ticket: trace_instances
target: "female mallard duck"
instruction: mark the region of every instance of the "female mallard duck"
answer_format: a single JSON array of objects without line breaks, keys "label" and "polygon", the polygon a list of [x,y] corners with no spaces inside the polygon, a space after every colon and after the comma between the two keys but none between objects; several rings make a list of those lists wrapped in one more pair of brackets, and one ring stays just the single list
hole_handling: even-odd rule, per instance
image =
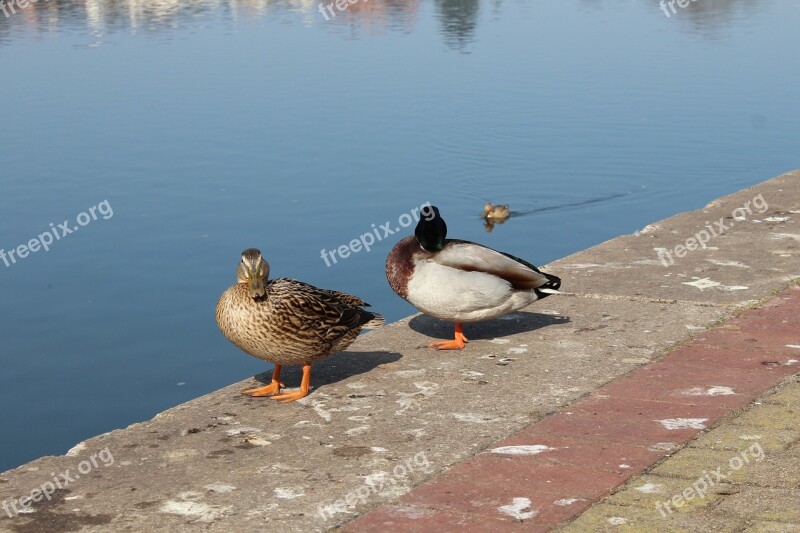
[{"label": "female mallard duck", "polygon": [[485,205],[482,217],[488,221],[502,222],[509,218],[510,214],[510,210],[508,204],[500,205],[493,205],[490,201]]},{"label": "female mallard duck", "polygon": [[[216,306],[216,318],[218,326],[227,339],[248,354],[272,363],[275,367],[270,385],[246,390],[241,393],[255,397],[268,396],[287,403],[307,396],[310,388],[310,372],[312,362],[344,350],[355,340],[362,328],[372,329],[383,325],[383,316],[361,309],[370,305],[355,296],[335,291],[321,289],[293,279],[281,278],[268,281],[269,266],[258,249],[246,249],[237,268],[237,283],[223,293]],[[300,390],[290,393],[280,393],[284,385],[280,380],[281,365],[303,364],[303,373]]]},{"label": "female mallard duck", "polygon": [[558,277],[540,272],[534,265],[516,257],[467,241],[446,239],[447,227],[436,206],[430,206],[434,215],[421,218],[415,229],[415,235],[407,237],[398,242],[387,257],[386,272],[389,284],[396,293],[426,314],[441,319],[455,322],[455,337],[453,341],[433,342],[429,346],[441,349],[463,349],[467,340],[463,333],[462,323],[480,321],[495,318],[525,307],[535,301],[558,291],[561,281]]}]

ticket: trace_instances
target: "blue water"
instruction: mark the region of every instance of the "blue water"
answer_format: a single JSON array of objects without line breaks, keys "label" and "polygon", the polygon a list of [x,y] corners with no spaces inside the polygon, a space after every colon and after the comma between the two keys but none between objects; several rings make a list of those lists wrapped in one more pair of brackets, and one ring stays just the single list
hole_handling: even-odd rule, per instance
[{"label": "blue water", "polygon": [[[161,410],[268,369],[265,364],[238,351],[217,332],[213,310],[218,295],[233,282],[240,251],[258,246],[271,263],[273,273],[360,295],[389,319],[400,319],[414,310],[390,291],[382,271],[386,254],[408,227],[327,268],[320,255],[386,223],[398,228],[401,216],[429,200],[440,207],[452,236],[477,241],[543,264],[799,166],[800,144],[800,3],[786,0],[698,0],[667,18],[656,1],[360,0],[327,22],[312,1],[41,1],[7,18],[0,11],[0,218],[0,249],[13,250],[64,221],[87,223],[43,249],[0,267],[0,471],[45,454],[60,454],[87,437],[149,418]],[[516,216],[487,233],[479,216],[484,202],[509,203]]]}]

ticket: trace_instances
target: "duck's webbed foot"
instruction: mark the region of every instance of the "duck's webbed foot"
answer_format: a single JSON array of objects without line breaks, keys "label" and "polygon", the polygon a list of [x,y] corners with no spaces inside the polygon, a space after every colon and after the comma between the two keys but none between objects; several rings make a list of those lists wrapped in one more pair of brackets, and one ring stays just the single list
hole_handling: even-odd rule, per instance
[{"label": "duck's webbed foot", "polygon": [[252,397],[262,397],[276,395],[280,394],[281,389],[285,388],[285,384],[280,380],[281,365],[276,364],[273,373],[271,384],[266,386],[253,388],[244,390],[241,394],[245,395],[249,395]]},{"label": "duck's webbed foot", "polygon": [[462,350],[469,341],[464,335],[462,328],[462,323],[456,323],[454,339],[450,341],[435,341],[430,343],[429,347],[438,349],[439,350]]},{"label": "duck's webbed foot", "polygon": [[303,366],[303,374],[299,390],[293,392],[276,394],[277,395],[272,396],[272,399],[287,403],[301,399],[309,394],[310,386],[310,381],[311,363],[306,362]]}]

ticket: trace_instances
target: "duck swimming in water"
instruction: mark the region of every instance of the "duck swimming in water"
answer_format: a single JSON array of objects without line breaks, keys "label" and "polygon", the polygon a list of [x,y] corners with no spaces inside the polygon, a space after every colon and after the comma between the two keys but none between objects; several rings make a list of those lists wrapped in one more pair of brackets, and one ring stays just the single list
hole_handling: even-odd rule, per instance
[{"label": "duck swimming in water", "polygon": [[485,220],[499,222],[501,223],[510,217],[510,210],[508,204],[498,205],[494,205],[489,201],[485,206],[482,216]]}]

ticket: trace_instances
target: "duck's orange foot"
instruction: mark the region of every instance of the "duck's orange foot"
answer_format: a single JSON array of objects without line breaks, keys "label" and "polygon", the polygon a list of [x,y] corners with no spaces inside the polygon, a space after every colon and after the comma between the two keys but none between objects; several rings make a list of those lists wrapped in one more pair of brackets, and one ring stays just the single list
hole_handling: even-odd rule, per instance
[{"label": "duck's orange foot", "polygon": [[455,328],[454,339],[450,341],[435,341],[430,343],[429,347],[438,349],[439,350],[460,350],[464,348],[468,340],[463,333],[463,325],[459,322],[455,322]]},{"label": "duck's orange foot", "polygon": [[252,397],[262,397],[275,395],[280,394],[280,389],[285,388],[285,384],[280,381],[273,381],[270,385],[243,390],[241,394],[245,395],[249,395]]},{"label": "duck's orange foot", "polygon": [[310,390],[310,379],[311,363],[308,362],[303,365],[303,374],[300,386],[300,388],[296,391],[288,393],[280,393],[272,396],[272,399],[281,401],[283,403],[289,403],[300,399],[308,395]]},{"label": "duck's orange foot", "polygon": [[439,350],[460,350],[464,348],[468,340],[462,333],[456,332],[454,340],[448,341],[437,341],[429,343],[429,347],[438,349]]},{"label": "duck's orange foot", "polygon": [[310,393],[301,389],[293,392],[283,393],[272,396],[272,399],[281,401],[283,403],[289,403],[300,399],[308,395]]}]

